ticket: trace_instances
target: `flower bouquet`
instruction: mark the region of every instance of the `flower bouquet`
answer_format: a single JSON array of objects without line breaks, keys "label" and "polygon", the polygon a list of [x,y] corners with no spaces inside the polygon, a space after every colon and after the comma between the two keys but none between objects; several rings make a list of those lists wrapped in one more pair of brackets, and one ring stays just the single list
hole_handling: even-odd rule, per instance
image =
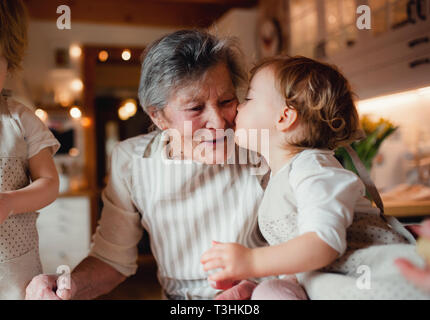
[{"label": "flower bouquet", "polygon": [[[360,159],[369,172],[371,170],[373,159],[377,154],[381,144],[386,138],[396,131],[398,127],[396,127],[389,121],[381,117],[378,121],[373,121],[367,116],[362,116],[360,120],[361,127],[365,134],[365,138],[359,141],[354,142],[350,145],[357,153]],[[357,171],[349,155],[345,149],[343,147],[336,149],[335,155],[345,168],[354,172],[357,174]]]}]

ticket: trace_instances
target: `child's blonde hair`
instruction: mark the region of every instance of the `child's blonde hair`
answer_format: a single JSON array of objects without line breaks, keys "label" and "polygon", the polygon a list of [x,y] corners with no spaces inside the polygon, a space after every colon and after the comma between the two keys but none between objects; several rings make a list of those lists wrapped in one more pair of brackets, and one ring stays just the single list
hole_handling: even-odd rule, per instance
[{"label": "child's blonde hair", "polygon": [[0,45],[1,53],[5,58],[8,64],[8,70],[13,71],[20,68],[27,45],[27,24],[28,26],[27,12],[25,7],[21,0],[0,0]]},{"label": "child's blonde hair", "polygon": [[285,100],[287,106],[295,109],[298,113],[298,117],[302,132],[292,141],[287,141],[290,145],[300,149],[304,148],[335,149],[341,146],[346,145],[361,137],[362,132],[359,128],[359,118],[353,98],[353,94],[348,82],[335,66],[323,63],[301,56],[290,57],[285,55],[264,60],[251,70],[251,78],[260,70],[268,66],[274,71],[277,88]]}]

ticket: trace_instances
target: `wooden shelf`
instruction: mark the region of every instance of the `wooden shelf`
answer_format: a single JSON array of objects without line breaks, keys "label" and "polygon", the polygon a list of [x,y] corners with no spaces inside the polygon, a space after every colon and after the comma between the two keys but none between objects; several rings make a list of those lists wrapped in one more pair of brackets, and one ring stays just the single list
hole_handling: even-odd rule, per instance
[{"label": "wooden shelf", "polygon": [[384,201],[385,214],[397,217],[425,216],[430,215],[430,201]]},{"label": "wooden shelf", "polygon": [[78,191],[70,191],[62,193],[60,193],[58,197],[61,198],[78,197],[82,197],[82,196],[86,197],[90,197],[94,195],[95,194],[93,191],[87,190],[80,190]]}]

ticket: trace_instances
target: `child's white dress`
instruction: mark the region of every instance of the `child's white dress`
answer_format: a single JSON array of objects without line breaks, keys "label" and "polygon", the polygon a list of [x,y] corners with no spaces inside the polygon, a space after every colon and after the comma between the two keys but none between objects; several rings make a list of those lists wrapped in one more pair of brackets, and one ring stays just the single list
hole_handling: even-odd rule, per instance
[{"label": "child's white dress", "polygon": [[[5,97],[3,92],[0,96],[0,192],[12,191],[26,187],[30,182],[28,167],[28,160],[45,148],[49,147],[53,155],[58,150],[59,144],[53,135],[43,123],[31,110],[20,104]],[[8,299],[23,299],[25,295],[25,289],[27,285],[35,275],[42,273],[41,263],[39,258],[38,235],[36,227],[37,211],[21,214],[13,214],[0,225],[0,300]]]},{"label": "child's white dress", "polygon": [[379,209],[372,206],[370,201],[365,198],[365,186],[358,176],[342,167],[335,157],[333,151],[311,149],[303,151],[296,156],[270,179],[259,212],[258,218],[260,230],[270,245],[283,243],[307,232],[316,232],[319,237],[339,253],[339,258],[329,266],[314,272],[301,273],[297,275],[299,281],[304,287],[310,299],[430,299],[430,295],[422,292],[404,279],[394,264],[394,260],[399,257],[405,257],[422,266],[424,262],[415,251],[415,246],[403,236],[402,227],[398,222],[394,229],[379,215]]}]

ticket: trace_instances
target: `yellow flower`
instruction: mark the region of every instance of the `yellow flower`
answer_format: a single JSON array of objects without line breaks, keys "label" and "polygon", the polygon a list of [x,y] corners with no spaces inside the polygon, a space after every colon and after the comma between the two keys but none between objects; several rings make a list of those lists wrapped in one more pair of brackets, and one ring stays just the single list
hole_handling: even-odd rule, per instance
[{"label": "yellow flower", "polygon": [[363,115],[360,120],[361,126],[367,135],[372,133],[376,130],[380,131],[379,132],[378,134],[378,138],[381,138],[387,131],[392,129],[395,127],[392,122],[384,118],[379,118],[378,121],[372,121],[369,116],[365,115]]}]

